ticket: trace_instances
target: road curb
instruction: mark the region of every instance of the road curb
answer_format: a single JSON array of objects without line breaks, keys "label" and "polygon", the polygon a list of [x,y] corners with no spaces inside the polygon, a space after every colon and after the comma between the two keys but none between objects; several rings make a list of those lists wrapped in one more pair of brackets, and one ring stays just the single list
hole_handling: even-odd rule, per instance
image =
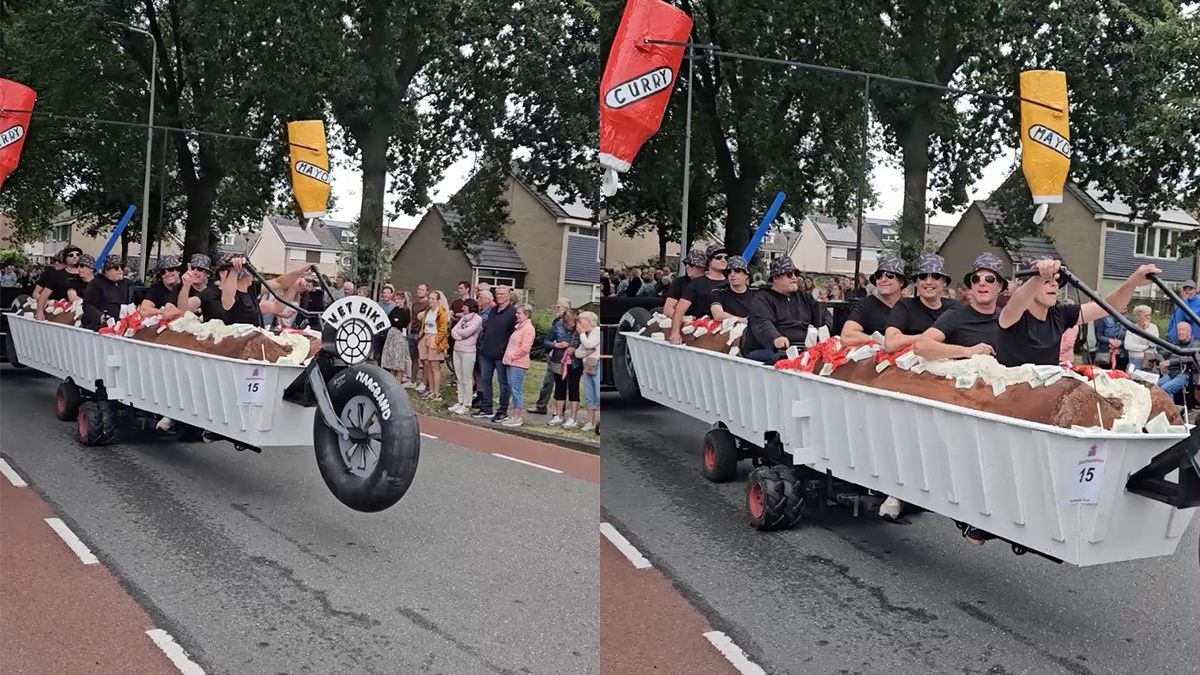
[{"label": "road curb", "polygon": [[456,423],[473,426],[549,444],[555,445],[590,454],[599,455],[600,450],[599,440],[594,444],[574,439],[532,431],[519,427],[507,427],[497,424],[480,422],[468,417],[421,412],[420,415]]}]

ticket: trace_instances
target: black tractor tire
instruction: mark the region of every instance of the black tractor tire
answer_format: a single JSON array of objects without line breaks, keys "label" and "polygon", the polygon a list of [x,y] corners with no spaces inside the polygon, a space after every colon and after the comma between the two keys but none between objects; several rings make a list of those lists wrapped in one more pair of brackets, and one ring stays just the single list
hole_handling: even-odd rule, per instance
[{"label": "black tractor tire", "polygon": [[5,332],[3,343],[4,356],[7,361],[12,367],[20,369],[26,367],[20,361],[16,349],[14,339],[10,330]]},{"label": "black tractor tire", "polygon": [[790,529],[799,523],[803,515],[804,499],[798,482],[792,469],[781,465],[758,467],[751,472],[747,492],[747,501],[750,525],[758,530],[765,531]]},{"label": "black tractor tire", "polygon": [[632,307],[622,316],[618,328],[618,333],[614,339],[613,348],[613,378],[615,386],[621,398],[626,402],[637,403],[644,400],[639,387],[634,370],[633,363],[628,351],[627,341],[621,332],[630,331],[640,331],[650,322],[651,314],[647,309],[639,307]]},{"label": "black tractor tire", "polygon": [[736,438],[727,430],[722,428],[717,428],[709,431],[705,434],[703,447],[702,462],[702,475],[709,481],[715,483],[723,483],[732,480],[736,477],[739,458]]},{"label": "black tractor tire", "polygon": [[115,408],[109,401],[86,401],[79,408],[77,420],[78,439],[81,444],[88,447],[103,446],[113,443],[116,437],[117,423],[117,417]]},{"label": "black tractor tire", "polygon": [[372,435],[356,443],[342,441],[337,432],[328,426],[319,410],[314,418],[314,447],[319,470],[327,486],[336,498],[350,508],[364,512],[376,512],[389,508],[401,499],[412,484],[419,460],[421,438],[417,420],[404,389],[390,373],[373,364],[361,364],[339,371],[326,385],[335,412],[345,425],[357,425]]},{"label": "black tractor tire", "polygon": [[204,430],[198,427],[188,424],[180,422],[175,422],[174,425],[176,432],[176,441],[182,443],[196,443],[203,441]]},{"label": "black tractor tire", "polygon": [[84,401],[79,388],[70,380],[66,380],[58,386],[56,394],[56,417],[62,421],[76,421],[80,407]]}]

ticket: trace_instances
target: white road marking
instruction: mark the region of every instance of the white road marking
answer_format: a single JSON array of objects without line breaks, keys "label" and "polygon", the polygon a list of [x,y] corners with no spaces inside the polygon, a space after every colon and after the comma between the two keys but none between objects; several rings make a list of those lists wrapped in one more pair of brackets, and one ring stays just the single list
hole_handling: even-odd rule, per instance
[{"label": "white road marking", "polygon": [[205,671],[191,659],[179,644],[175,642],[174,638],[163,629],[152,629],[145,632],[183,675],[204,675]]},{"label": "white road marking", "polygon": [[433,435],[422,432],[421,432],[420,436],[434,440],[438,440],[438,437]]},{"label": "white road marking", "polygon": [[600,523],[600,531],[630,562],[637,569],[645,569],[653,567],[650,561],[641,554],[617,529],[607,522]]},{"label": "white road marking", "polygon": [[98,560],[87,547],[70,529],[60,518],[46,518],[45,521],[60,537],[77,556],[84,565],[91,565],[98,564]]},{"label": "white road marking", "polygon": [[0,458],[0,471],[14,487],[27,487],[27,484],[19,475],[4,459]]},{"label": "white road marking", "polygon": [[489,453],[494,456],[500,458],[519,463],[544,470],[557,474],[565,473],[558,469],[527,461],[498,453]]},{"label": "white road marking", "polygon": [[741,649],[727,635],[720,631],[710,631],[703,634],[733,666],[741,675],[765,675],[764,669],[751,661]]}]

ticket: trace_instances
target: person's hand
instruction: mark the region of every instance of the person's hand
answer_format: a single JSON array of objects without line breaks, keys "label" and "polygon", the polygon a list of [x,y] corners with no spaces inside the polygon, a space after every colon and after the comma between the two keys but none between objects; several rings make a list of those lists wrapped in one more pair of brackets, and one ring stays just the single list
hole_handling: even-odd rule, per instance
[{"label": "person's hand", "polygon": [[1108,341],[1110,348],[1115,349],[1119,348],[1121,345],[1121,340],[1114,338],[1110,338]]},{"label": "person's hand", "polygon": [[995,352],[993,347],[985,343],[980,343],[968,348],[967,346],[966,351],[968,357],[976,355],[994,355]]},{"label": "person's hand", "polygon": [[678,332],[672,332],[669,337],[669,341],[673,344],[677,345],[682,344],[682,335]]},{"label": "person's hand", "polygon": [[39,310],[35,312],[35,320],[42,321],[46,319],[44,310]]},{"label": "person's hand", "polygon": [[1054,281],[1056,276],[1061,268],[1061,261],[1050,259],[1037,260],[1034,267],[1038,273],[1038,277],[1044,282],[1049,282]]},{"label": "person's hand", "polygon": [[1165,360],[1159,362],[1158,367],[1160,374],[1165,375],[1168,371],[1169,367],[1169,363]]},{"label": "person's hand", "polygon": [[569,342],[562,341],[554,342],[554,347],[557,349],[561,349],[569,347]]},{"label": "person's hand", "polygon": [[245,259],[240,256],[236,256],[230,259],[231,265],[236,273],[240,274],[243,268],[245,263]]},{"label": "person's hand", "polygon": [[194,285],[198,283],[202,280],[202,272],[191,267],[188,271],[183,274],[183,280],[186,285]]},{"label": "person's hand", "polygon": [[1161,269],[1153,264],[1143,264],[1128,278],[1138,287],[1144,286],[1150,283],[1149,276],[1161,274]]},{"label": "person's hand", "polygon": [[787,349],[790,345],[789,339],[785,336],[781,335],[776,338],[772,343],[775,348],[780,350]]}]

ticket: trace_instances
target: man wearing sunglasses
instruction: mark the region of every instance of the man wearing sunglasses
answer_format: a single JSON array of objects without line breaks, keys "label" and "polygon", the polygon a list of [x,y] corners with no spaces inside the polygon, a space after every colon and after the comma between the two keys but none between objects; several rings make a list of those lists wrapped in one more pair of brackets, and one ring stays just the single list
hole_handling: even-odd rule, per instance
[{"label": "man wearing sunglasses", "polygon": [[729,319],[733,319],[740,323],[746,323],[750,312],[750,306],[754,296],[754,291],[749,288],[749,276],[747,262],[740,256],[733,256],[728,259],[728,272],[729,284],[713,291],[710,306],[710,313],[715,320],[722,321]]},{"label": "man wearing sunglasses", "polygon": [[[52,301],[71,299],[79,299],[87,283],[80,278],[80,261],[83,254],[79,247],[71,245],[60,251],[59,258],[62,264],[61,268],[56,264],[54,268],[44,271],[34,291],[36,302],[35,319],[45,320],[45,306]],[[70,297],[73,290],[75,297]]]},{"label": "man wearing sunglasses", "polygon": [[764,363],[771,364],[781,359],[790,345],[803,345],[809,326],[822,326],[822,316],[816,301],[811,294],[799,292],[798,276],[791,258],[784,257],[772,261],[770,270],[771,282],[768,288],[758,292],[752,302],[748,325],[748,329],[744,332],[739,350],[746,358]]},{"label": "man wearing sunglasses", "polygon": [[932,326],[921,335],[915,343],[914,352],[927,359],[947,359],[968,358],[976,354],[994,354],[999,335],[999,327],[997,323],[997,299],[1008,283],[1002,272],[1004,266],[997,255],[983,252],[974,259],[972,270],[963,281],[969,288],[966,304],[939,316]]},{"label": "man wearing sunglasses", "polygon": [[686,291],[692,280],[705,274],[707,267],[707,260],[703,251],[691,250],[684,259],[685,269],[685,274],[675,277],[667,288],[663,311],[666,317],[674,317],[674,312],[678,302]]},{"label": "man wearing sunglasses", "polygon": [[681,331],[684,317],[694,305],[698,309],[697,317],[709,316],[712,297],[712,292],[726,284],[725,272],[727,268],[728,254],[723,245],[713,244],[705,250],[706,273],[691,280],[686,289],[674,308],[670,340],[674,344],[682,344]]},{"label": "man wearing sunglasses", "polygon": [[940,316],[953,308],[958,307],[958,303],[945,297],[947,287],[952,278],[944,272],[944,258],[932,253],[925,253],[920,256],[917,263],[915,297],[899,299],[888,318],[885,332],[885,349],[890,352],[898,352],[914,344],[925,331],[932,327]]},{"label": "man wearing sunglasses", "polygon": [[898,256],[889,255],[882,257],[876,272],[870,277],[875,287],[875,292],[859,300],[852,309],[842,329],[840,337],[845,346],[860,346],[870,342],[874,333],[883,334],[886,329],[888,318],[894,307],[901,298],[901,293],[907,281],[903,262]]},{"label": "man wearing sunglasses", "polygon": [[[1024,364],[1055,365],[1059,363],[1059,349],[1062,335],[1068,328],[1100,318],[1108,314],[1098,304],[1091,302],[1081,305],[1057,304],[1059,291],[1061,261],[1045,258],[1033,263],[1037,273],[1013,293],[1009,301],[998,316],[999,339],[996,345],[996,358],[1004,366],[1016,366]],[[1148,276],[1161,273],[1160,269],[1151,263],[1141,266],[1105,299],[1118,312],[1124,312],[1136,288],[1150,283]]]}]

